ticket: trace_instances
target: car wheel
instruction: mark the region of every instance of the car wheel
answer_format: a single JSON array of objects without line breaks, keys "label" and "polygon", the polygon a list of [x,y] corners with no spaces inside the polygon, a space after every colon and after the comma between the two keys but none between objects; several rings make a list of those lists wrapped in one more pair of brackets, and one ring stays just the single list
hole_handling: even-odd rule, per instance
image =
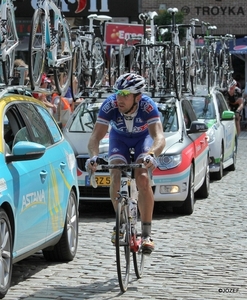
[{"label": "car wheel", "polygon": [[209,164],[207,164],[204,180],[202,185],[198,190],[196,193],[196,196],[199,196],[201,198],[207,198],[209,196],[210,184],[210,177]]},{"label": "car wheel", "polygon": [[47,261],[71,261],[75,257],[77,249],[78,241],[78,231],[79,215],[77,201],[74,191],[71,191],[68,204],[67,211],[64,228],[61,238],[57,244],[50,250],[50,248],[43,250],[43,254]]},{"label": "car wheel", "polygon": [[189,215],[193,213],[194,209],[195,198],[194,185],[194,169],[193,164],[191,164],[190,173],[189,183],[188,190],[188,194],[186,199],[183,204],[181,208],[181,213],[187,215]]},{"label": "car wheel", "polygon": [[1,271],[0,282],[0,298],[2,299],[6,294],[9,288],[11,283],[12,271],[12,251],[13,239],[12,232],[9,219],[7,215],[4,210],[0,207],[0,229],[1,233],[0,240],[1,253],[0,266]]},{"label": "car wheel", "polygon": [[237,152],[237,139],[236,137],[235,144],[233,154],[233,161],[232,165],[231,165],[226,169],[229,171],[234,171],[236,170],[236,166]]},{"label": "car wheel", "polygon": [[221,152],[219,167],[219,171],[214,173],[212,173],[213,177],[213,179],[217,180],[221,180],[223,176],[223,168],[224,152],[222,147]]}]

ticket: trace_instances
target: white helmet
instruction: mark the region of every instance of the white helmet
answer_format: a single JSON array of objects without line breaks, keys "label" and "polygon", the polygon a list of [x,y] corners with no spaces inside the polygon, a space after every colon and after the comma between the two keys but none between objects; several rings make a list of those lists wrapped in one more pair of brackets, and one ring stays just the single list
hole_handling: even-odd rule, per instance
[{"label": "white helmet", "polygon": [[133,94],[135,94],[142,93],[145,89],[145,79],[141,76],[137,74],[131,73],[127,73],[122,75],[117,79],[113,88],[116,90],[127,90]]}]

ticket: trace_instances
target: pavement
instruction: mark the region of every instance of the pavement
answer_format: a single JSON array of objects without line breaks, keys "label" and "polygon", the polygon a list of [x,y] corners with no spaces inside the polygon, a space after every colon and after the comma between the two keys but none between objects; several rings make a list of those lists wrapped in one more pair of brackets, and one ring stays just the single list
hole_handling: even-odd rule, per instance
[{"label": "pavement", "polygon": [[82,205],[80,214],[79,239],[79,245],[76,257],[72,262],[60,264],[46,262],[40,252],[14,265],[12,285],[5,299],[9,300],[20,299],[55,299],[60,300],[93,299],[101,300],[118,299],[124,300],[137,299],[194,300],[233,299],[247,299],[247,196],[247,161],[246,157],[247,141],[247,131],[242,131],[239,140],[236,171],[232,172],[224,172],[224,177],[219,181],[211,181],[210,194],[208,198],[196,201],[194,214],[187,216],[182,216],[174,214],[161,205],[155,204],[153,227],[153,236],[156,247],[151,256],[147,257],[143,277],[137,281],[132,265],[130,282],[127,292],[122,295],[118,284],[114,249],[110,241],[110,235],[114,222],[114,215],[111,205],[107,203],[88,205]]}]

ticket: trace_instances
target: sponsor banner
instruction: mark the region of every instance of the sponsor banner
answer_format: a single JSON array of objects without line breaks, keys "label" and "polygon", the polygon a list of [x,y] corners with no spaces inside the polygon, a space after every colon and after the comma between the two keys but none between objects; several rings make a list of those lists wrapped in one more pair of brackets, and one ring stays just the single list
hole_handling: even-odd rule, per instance
[{"label": "sponsor banner", "polygon": [[[135,24],[118,23],[114,23],[110,22],[112,23],[106,23],[105,28],[105,43],[108,45],[117,45],[124,44],[127,39],[128,45],[136,44],[134,43],[139,43],[144,34],[143,29],[143,25]],[[151,26],[147,26],[148,29]]]}]

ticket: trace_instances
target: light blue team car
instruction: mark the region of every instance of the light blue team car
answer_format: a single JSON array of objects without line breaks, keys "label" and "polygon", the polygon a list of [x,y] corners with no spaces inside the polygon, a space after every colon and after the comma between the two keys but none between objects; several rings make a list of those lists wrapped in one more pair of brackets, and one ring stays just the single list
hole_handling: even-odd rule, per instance
[{"label": "light blue team car", "polygon": [[70,144],[65,140],[58,126],[41,102],[29,96],[11,94],[6,90],[0,92],[0,117],[1,121],[0,136],[0,243],[1,250],[0,269],[0,298],[4,297],[11,283],[12,264],[23,259],[41,249],[45,258],[51,261],[72,261],[76,254],[78,239],[78,224],[79,220],[78,207],[78,198],[79,200],[75,156]]},{"label": "light blue team car", "polygon": [[207,132],[209,145],[210,166],[210,174],[213,179],[219,180],[222,178],[224,169],[231,171],[235,171],[237,152],[237,133],[235,123],[235,117],[234,112],[230,111],[226,101],[222,93],[215,88],[211,89],[209,93],[206,87],[198,89],[195,95],[186,97],[191,103],[197,116],[198,120],[205,122],[209,128]]}]

